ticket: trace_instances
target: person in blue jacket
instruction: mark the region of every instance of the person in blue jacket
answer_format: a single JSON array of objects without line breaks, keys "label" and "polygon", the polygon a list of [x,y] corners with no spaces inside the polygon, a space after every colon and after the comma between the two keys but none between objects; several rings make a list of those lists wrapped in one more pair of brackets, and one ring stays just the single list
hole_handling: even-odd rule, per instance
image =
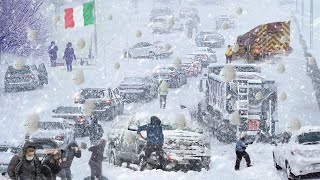
[{"label": "person in blue jacket", "polygon": [[72,43],[70,42],[68,42],[67,45],[66,49],[65,49],[63,58],[66,62],[68,72],[71,72],[72,70],[72,64],[73,60],[76,60],[76,55],[75,57],[74,49],[72,47]]},{"label": "person in blue jacket", "polygon": [[242,159],[242,157],[244,157],[246,161],[247,165],[247,167],[250,167],[251,166],[251,162],[249,154],[245,151],[247,146],[247,144],[245,142],[245,137],[243,134],[240,139],[237,141],[235,149],[236,150],[236,154],[237,158],[236,159],[235,170],[239,170],[240,163]]},{"label": "person in blue jacket", "polygon": [[151,117],[151,121],[149,124],[141,126],[138,127],[137,134],[143,137],[141,134],[141,131],[147,131],[147,144],[145,150],[145,160],[142,164],[140,171],[143,171],[147,164],[147,161],[150,157],[153,152],[155,152],[159,158],[161,168],[164,169],[164,165],[165,161],[162,152],[163,152],[162,148],[164,140],[163,132],[162,130],[161,121],[158,117],[154,116]]}]

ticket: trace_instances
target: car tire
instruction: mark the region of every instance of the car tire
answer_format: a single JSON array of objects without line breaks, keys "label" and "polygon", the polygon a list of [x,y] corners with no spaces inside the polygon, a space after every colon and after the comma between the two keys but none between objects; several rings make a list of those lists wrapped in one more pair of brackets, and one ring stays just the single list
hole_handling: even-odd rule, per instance
[{"label": "car tire", "polygon": [[124,58],[131,58],[131,54],[129,52],[125,52],[124,54]]},{"label": "car tire", "polygon": [[142,168],[143,163],[145,160],[145,156],[143,155],[139,157],[139,164],[138,164],[140,172],[141,171],[145,170],[143,169]]},{"label": "car tire", "polygon": [[282,168],[277,164],[276,159],[274,153],[273,156],[274,165],[277,170],[281,170]]},{"label": "car tire", "polygon": [[121,167],[122,165],[122,160],[116,157],[114,151],[115,150],[111,150],[109,158],[109,164],[110,164]]},{"label": "car tire", "polygon": [[297,178],[293,175],[295,174],[292,174],[290,166],[287,161],[286,164],[286,172],[288,180],[296,180]]}]

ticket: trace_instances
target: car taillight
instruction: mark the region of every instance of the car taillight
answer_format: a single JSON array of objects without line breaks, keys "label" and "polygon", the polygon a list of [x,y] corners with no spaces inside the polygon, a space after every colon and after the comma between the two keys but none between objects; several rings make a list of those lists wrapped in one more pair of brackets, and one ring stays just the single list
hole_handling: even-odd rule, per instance
[{"label": "car taillight", "polygon": [[84,124],[85,120],[83,117],[79,117],[76,119],[76,123],[80,124]]},{"label": "car taillight", "polygon": [[63,136],[59,135],[57,135],[57,137],[56,135],[54,139],[57,140],[61,141],[65,138]]},{"label": "car taillight", "polygon": [[108,99],[110,98],[104,100],[105,103],[110,105],[111,103],[112,105],[112,99]]}]

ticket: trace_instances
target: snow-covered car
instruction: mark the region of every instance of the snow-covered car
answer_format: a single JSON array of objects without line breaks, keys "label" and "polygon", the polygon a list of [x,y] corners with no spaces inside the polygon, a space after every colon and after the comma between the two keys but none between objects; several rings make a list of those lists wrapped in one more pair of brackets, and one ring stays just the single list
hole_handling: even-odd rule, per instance
[{"label": "snow-covered car", "polygon": [[223,47],[225,43],[225,40],[223,36],[217,32],[211,31],[202,31],[196,36],[195,41],[196,46],[200,47],[204,47],[219,48]]},{"label": "snow-covered car", "polygon": [[200,20],[199,13],[198,9],[194,8],[184,8],[180,10],[179,17],[180,19],[193,18],[195,19],[198,24],[200,24]]},{"label": "snow-covered car", "polygon": [[89,122],[85,117],[82,111],[81,105],[76,105],[78,106],[59,106],[55,109],[52,110],[52,117],[55,118],[62,118],[68,120],[68,123],[76,123],[74,124],[75,136],[77,137],[81,137],[88,136],[88,127],[90,126]]},{"label": "snow-covered car", "polygon": [[169,8],[155,8],[151,10],[150,15],[150,22],[152,22],[154,18],[156,18],[160,16],[174,16],[174,11]]},{"label": "snow-covered car", "polygon": [[39,129],[35,132],[31,134],[26,134],[26,139],[51,139],[56,142],[59,147],[66,148],[68,144],[75,141],[75,133],[73,129],[74,125],[74,123],[72,124],[68,124],[71,123],[63,119],[53,118],[52,119],[39,122]]},{"label": "snow-covered car", "polygon": [[160,48],[160,47],[155,45],[148,42],[139,42],[132,47],[124,50],[124,57],[127,58],[153,58],[151,59],[157,58],[161,58],[168,57],[174,53],[169,49],[170,50],[168,50],[164,48]]},{"label": "snow-covered car", "polygon": [[[163,147],[166,163],[165,170],[178,170],[184,168],[200,171],[202,168],[209,169],[211,153],[210,150],[210,143],[204,134],[188,127],[183,129],[179,129],[168,120],[168,122],[162,121],[162,125],[164,137],[164,143]],[[126,121],[120,120],[114,124],[112,130],[108,132],[108,145],[107,154],[110,163],[119,166],[124,162],[141,165],[141,161],[144,157],[144,148],[146,144],[146,141],[136,134],[137,129],[139,125],[143,125],[147,123],[145,119],[142,120],[136,119],[131,116],[123,116]],[[142,132],[142,136],[146,137],[146,132]]]},{"label": "snow-covered car", "polygon": [[4,176],[8,177],[7,172],[8,166],[10,161],[13,156],[21,150],[21,149],[17,143],[5,141],[1,141],[3,142],[0,142],[0,173],[1,173],[0,177],[3,176]]},{"label": "snow-covered car", "polygon": [[30,89],[34,90],[35,89],[42,88],[44,84],[48,84],[48,74],[45,66],[43,63],[38,66],[34,65],[24,65],[21,69],[17,69],[12,66],[8,66],[7,70],[5,74],[4,82],[4,86],[5,92],[10,92],[16,89],[28,90]]},{"label": "snow-covered car", "polygon": [[159,16],[155,18],[154,18],[151,23],[151,27],[153,31],[153,33],[169,33],[175,31],[183,31],[184,27],[183,23],[177,18],[173,16]]},{"label": "snow-covered car", "polygon": [[221,15],[216,17],[216,30],[223,29],[235,29],[236,26],[235,22],[235,18],[234,16],[226,15]]},{"label": "snow-covered car", "polygon": [[167,66],[159,67],[153,70],[153,74],[152,75],[154,79],[158,80],[159,83],[162,79],[163,80],[167,81],[170,87],[178,88],[187,83],[187,77],[186,73],[183,69],[174,67],[174,66],[169,65]]},{"label": "snow-covered car", "polygon": [[[53,140],[50,138],[39,138],[35,139],[29,139],[25,140],[31,142],[36,149],[36,154],[39,158],[40,161],[42,161],[45,156],[51,153],[52,153],[52,151],[59,148],[58,144]],[[24,147],[23,146],[25,142],[24,142],[19,146],[22,147]]]},{"label": "snow-covered car", "polygon": [[132,77],[126,77],[120,84],[118,88],[121,96],[126,102],[131,102],[143,99],[147,100],[151,100],[152,99],[157,98],[158,93],[158,89],[159,83],[150,77],[148,76],[134,76]]},{"label": "snow-covered car", "polygon": [[86,100],[94,101],[96,106],[95,107],[94,116],[97,117],[102,120],[107,119],[112,120],[116,115],[123,114],[124,108],[124,104],[117,88],[86,88],[82,89],[74,95],[74,103],[83,104],[87,101]]},{"label": "snow-covered car", "polygon": [[278,144],[273,151],[274,164],[277,170],[285,169],[287,173],[288,179],[293,179],[299,176],[316,173],[320,173],[320,126],[304,126],[297,132],[292,134],[290,138],[286,138],[286,140],[282,144]]},{"label": "snow-covered car", "polygon": [[186,71],[186,75],[189,77],[194,77],[198,75],[199,73],[198,68],[194,63],[190,62],[184,62],[180,64],[181,69],[185,70]]}]

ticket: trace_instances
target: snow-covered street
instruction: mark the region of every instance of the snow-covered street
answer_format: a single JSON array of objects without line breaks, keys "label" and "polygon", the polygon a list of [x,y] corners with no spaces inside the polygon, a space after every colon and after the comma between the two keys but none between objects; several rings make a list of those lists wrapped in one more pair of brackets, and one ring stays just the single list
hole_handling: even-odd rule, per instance
[{"label": "snow-covered street", "polygon": [[[0,142],[7,141],[22,142],[25,137],[25,120],[27,113],[38,112],[41,120],[51,118],[52,110],[61,105],[73,105],[75,94],[84,88],[99,88],[117,87],[124,78],[130,76],[151,76],[155,68],[166,65],[175,63],[176,59],[195,52],[197,48],[194,42],[194,38],[188,39],[184,31],[167,34],[153,34],[149,24],[149,16],[151,9],[157,6],[165,6],[173,9],[178,13],[181,7],[190,6],[187,0],[183,0],[180,7],[177,1],[165,4],[157,4],[155,0],[136,0],[138,4],[135,8],[133,0],[96,0],[98,54],[92,65],[88,66],[75,65],[73,70],[83,69],[85,82],[80,85],[74,84],[71,72],[67,72],[66,67],[51,67],[46,53],[36,61],[45,62],[48,73],[49,83],[42,88],[30,91],[5,93],[4,83],[0,83]],[[261,74],[264,78],[276,81],[278,94],[285,94],[287,98],[283,101],[279,100],[277,110],[276,134],[284,133],[288,120],[296,119],[300,120],[302,126],[320,126],[318,104],[311,80],[306,72],[307,64],[304,55],[303,49],[299,43],[299,37],[296,24],[293,20],[294,2],[282,5],[277,0],[221,0],[221,3],[206,5],[193,5],[198,9],[201,20],[199,31],[215,29],[215,16],[225,14],[235,16],[237,28],[217,31],[225,38],[225,45],[221,48],[215,48],[218,63],[225,63],[225,51],[228,44],[232,45],[236,42],[239,35],[243,34],[261,24],[282,21],[291,21],[290,46],[294,49],[290,55],[277,55],[268,59],[257,61],[257,66],[262,68]],[[211,151],[211,162],[209,170],[181,172],[154,170],[139,171],[137,165],[126,166],[126,162],[120,167],[114,166],[107,161],[103,161],[103,175],[110,180],[163,180],[167,179],[182,180],[278,180],[287,179],[286,170],[276,170],[272,152],[277,147],[270,144],[255,143],[248,146],[247,151],[250,156],[253,166],[247,168],[243,158],[239,171],[234,170],[234,165],[236,160],[235,143],[227,144],[220,142],[210,133]],[[170,88],[167,97],[167,109],[160,109],[158,97],[149,101],[142,101],[131,103],[125,103],[124,115],[132,115],[143,113],[152,116],[172,115],[182,112],[181,105],[187,106],[187,110],[196,111],[199,103],[204,97],[203,93],[198,91],[199,80],[206,74],[207,69],[203,69],[202,74],[196,77],[189,77],[187,83],[178,88]],[[123,58],[124,50],[139,42],[153,42],[162,40],[172,46],[173,55],[163,59],[145,59]],[[54,32],[54,36],[49,38],[48,45],[51,40],[56,40],[59,47],[58,58],[62,58],[66,42],[70,41],[74,42],[82,32],[69,30],[65,32],[63,28],[63,23],[60,22]],[[82,179],[90,175],[90,169],[88,163],[92,153],[83,148],[81,159],[75,158],[71,168],[73,179]],[[113,120],[100,122],[104,130],[104,138],[107,138],[107,133],[112,130],[114,123],[118,120],[116,116]],[[0,79],[4,79],[8,64],[0,64]],[[79,144],[82,142],[90,144],[89,138],[75,138]],[[60,10],[63,14],[63,8],[78,3],[73,0],[69,0],[69,4],[62,6]],[[13,62],[14,55],[1,56],[8,61]],[[75,54],[84,57],[85,51],[75,49]],[[283,64],[285,68],[284,73],[279,73],[278,64]],[[232,64],[242,64],[246,62],[242,59],[233,61]],[[244,12],[240,15],[235,12],[240,6]],[[36,60],[29,57],[27,62],[31,63]],[[137,31],[141,32],[141,37],[137,37]],[[119,68],[114,68],[117,63],[121,64]],[[205,125],[204,130],[210,130]]]}]

